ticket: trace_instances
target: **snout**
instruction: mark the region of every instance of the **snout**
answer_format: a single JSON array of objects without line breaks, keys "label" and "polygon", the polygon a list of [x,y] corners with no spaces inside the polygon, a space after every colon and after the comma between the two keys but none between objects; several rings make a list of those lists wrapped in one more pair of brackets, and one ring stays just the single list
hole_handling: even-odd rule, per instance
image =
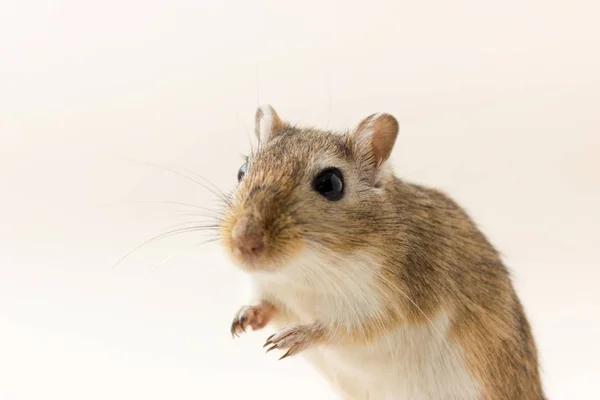
[{"label": "snout", "polygon": [[261,223],[257,219],[250,217],[244,217],[237,221],[232,230],[231,235],[232,244],[236,253],[244,259],[248,261],[252,261],[260,257],[265,249],[264,229]]}]

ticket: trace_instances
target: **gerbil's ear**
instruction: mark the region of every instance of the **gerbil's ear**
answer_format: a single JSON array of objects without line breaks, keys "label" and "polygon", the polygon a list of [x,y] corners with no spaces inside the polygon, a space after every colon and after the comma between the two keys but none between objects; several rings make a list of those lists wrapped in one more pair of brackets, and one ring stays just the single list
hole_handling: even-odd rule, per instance
[{"label": "gerbil's ear", "polygon": [[354,129],[349,132],[350,143],[357,159],[363,167],[376,171],[389,157],[393,148],[399,129],[398,121],[392,115],[384,113],[380,113],[370,115],[359,123]]},{"label": "gerbil's ear", "polygon": [[265,143],[275,136],[277,132],[283,125],[283,123],[273,108],[269,105],[262,105],[256,110],[255,119],[255,133],[260,143]]}]

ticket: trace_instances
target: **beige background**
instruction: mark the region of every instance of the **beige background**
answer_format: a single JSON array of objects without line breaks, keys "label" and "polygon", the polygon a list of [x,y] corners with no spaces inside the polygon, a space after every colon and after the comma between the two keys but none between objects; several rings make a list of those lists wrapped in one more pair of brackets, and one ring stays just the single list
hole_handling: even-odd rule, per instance
[{"label": "beige background", "polygon": [[600,36],[598,1],[371,1],[367,2],[185,1],[116,1],[92,2],[58,0],[0,2],[0,370],[0,399],[230,399],[243,394],[256,399],[334,398],[320,378],[297,358],[278,363],[275,356],[263,356],[261,346],[267,331],[232,342],[227,333],[234,311],[245,301],[245,280],[215,245],[195,247],[203,235],[181,235],[143,247],[113,269],[112,265],[133,246],[175,224],[196,219],[185,206],[139,202],[172,201],[215,207],[214,198],[200,186],[148,163],[193,170],[225,190],[233,188],[242,153],[247,152],[254,110],[258,103],[273,103],[281,116],[295,122],[342,130],[374,111],[392,112],[401,121],[401,133],[393,157],[398,175],[445,189],[461,202],[504,254],[533,325],[541,353],[545,385],[551,400],[600,398],[600,347],[598,230],[600,221]]}]

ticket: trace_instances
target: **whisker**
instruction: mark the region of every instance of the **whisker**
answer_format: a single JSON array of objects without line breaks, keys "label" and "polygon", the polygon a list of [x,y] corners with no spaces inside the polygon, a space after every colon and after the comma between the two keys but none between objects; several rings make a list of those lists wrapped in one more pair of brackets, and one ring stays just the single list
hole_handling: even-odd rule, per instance
[{"label": "whisker", "polygon": [[212,238],[198,243],[190,247],[188,247],[172,254],[166,257],[158,264],[154,267],[152,269],[153,271],[156,267],[157,268],[162,266],[177,256],[185,252],[199,247],[205,244],[211,243],[215,242],[219,240],[218,236],[217,238]]},{"label": "whisker", "polygon": [[131,201],[126,203],[139,204],[158,204],[177,205],[195,208],[202,210],[218,213],[221,213],[217,210],[216,210],[206,207],[201,206],[194,204],[181,202],[171,201]]},{"label": "whisker", "polygon": [[193,182],[199,185],[214,195],[223,202],[231,206],[231,201],[227,195],[221,192],[218,188],[211,188],[205,184],[175,169],[168,167],[152,163],[147,162],[131,161],[138,164],[147,166],[158,169],[161,169],[176,175]]},{"label": "whisker", "polygon": [[195,221],[191,221],[183,222],[175,224],[165,227],[165,229],[173,229],[179,227],[185,226],[186,225],[190,225],[197,226],[197,224],[199,224],[211,222],[212,221],[200,220],[193,220]]},{"label": "whisker", "polygon": [[329,127],[332,111],[332,81],[331,76],[329,73],[328,88],[329,89],[328,98],[329,102],[328,107],[329,105],[328,117],[326,127],[326,129],[329,129]]},{"label": "whisker", "polygon": [[259,87],[259,75],[258,66],[256,66],[256,91],[257,107],[261,106],[260,105]]},{"label": "whisker", "polygon": [[[195,206],[190,204],[188,205],[184,203],[168,202],[165,203],[161,202],[155,202],[161,204],[167,204],[179,205],[182,207],[190,207],[186,209],[186,208],[171,210],[169,210],[170,215],[173,217],[188,216],[192,216],[208,218],[214,221],[222,221],[223,216],[223,212],[204,207]],[[145,202],[148,203],[155,203],[153,202]]]},{"label": "whisker", "polygon": [[[252,136],[246,125],[242,120],[240,117],[239,113],[236,112],[236,116],[238,121],[243,126],[244,130],[246,133],[250,147],[252,158],[254,158],[254,144],[252,138]],[[248,158],[246,157],[245,157],[246,159]]]},{"label": "whisker", "polygon": [[219,194],[225,199],[230,200],[230,199],[229,195],[225,193],[219,188],[209,180],[196,172],[192,170],[184,168],[177,166],[179,170],[184,172],[204,181],[205,183],[209,185],[216,191],[215,195]]},{"label": "whisker", "polygon": [[136,246],[129,251],[114,264],[113,267],[114,268],[130,255],[134,252],[142,247],[155,241],[164,238],[185,233],[206,230],[216,229],[219,227],[216,225],[207,225],[203,226],[197,225],[197,226],[181,228],[169,231],[153,237],[147,240]]},{"label": "whisker", "polygon": [[187,216],[200,217],[209,218],[214,221],[222,221],[223,219],[221,215],[215,215],[207,214],[196,212],[190,212],[186,210],[175,210],[177,211],[173,211],[173,217],[182,217]]}]

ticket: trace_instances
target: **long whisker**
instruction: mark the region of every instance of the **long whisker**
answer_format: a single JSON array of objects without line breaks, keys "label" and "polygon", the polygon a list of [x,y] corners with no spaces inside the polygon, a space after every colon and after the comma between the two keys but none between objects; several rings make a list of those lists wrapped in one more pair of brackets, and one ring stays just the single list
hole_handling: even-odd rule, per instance
[{"label": "long whisker", "polygon": [[331,75],[327,74],[329,75],[328,86],[329,91],[328,95],[329,105],[328,117],[326,127],[326,129],[329,129],[329,127],[332,111],[332,88]]},{"label": "long whisker", "polygon": [[198,243],[190,247],[188,247],[172,254],[166,257],[155,267],[153,269],[157,268],[162,266],[177,256],[185,252],[199,247],[205,244],[215,242],[219,240],[218,236],[217,238],[212,238]]},{"label": "long whisker", "polygon": [[127,203],[138,204],[158,204],[177,205],[195,208],[198,209],[212,212],[219,213],[219,211],[206,207],[201,206],[194,204],[181,202],[171,201],[132,201]]},{"label": "long whisker", "polygon": [[181,228],[169,231],[153,237],[143,242],[135,247],[129,251],[114,264],[113,267],[114,268],[125,259],[134,252],[142,247],[155,241],[164,238],[171,236],[178,235],[184,233],[198,231],[215,229],[219,227],[216,225],[208,225],[202,226],[198,225],[196,226]]},{"label": "long whisker", "polygon": [[176,210],[176,212],[181,212],[190,211],[190,209],[194,209],[201,210],[196,215],[214,218],[218,220],[223,216],[223,210],[215,209],[210,208],[188,203],[177,202],[173,201],[125,201],[117,203],[109,203],[108,206],[122,206],[126,204],[151,204],[170,205],[174,205],[184,207],[189,207],[185,210]]},{"label": "long whisker", "polygon": [[185,211],[181,210],[183,211],[173,211],[173,216],[176,217],[182,217],[187,216],[200,217],[209,218],[213,220],[214,221],[222,221],[222,216],[218,215],[214,215],[196,212],[191,212]]},{"label": "long whisker", "polygon": [[254,159],[254,144],[252,138],[252,136],[246,125],[247,124],[244,124],[240,117],[238,113],[236,113],[236,116],[238,121],[243,127],[246,133],[248,140],[251,152],[252,159],[253,157]]},{"label": "long whisker", "polygon": [[259,86],[259,75],[258,66],[256,66],[256,93],[257,107],[261,106],[260,105]]},{"label": "long whisker", "polygon": [[[222,221],[223,213],[219,211],[213,210],[209,208],[203,207],[191,207],[194,205],[189,205],[190,208],[184,209],[180,209],[170,210],[170,216],[175,218],[179,217],[188,216],[201,217],[210,219],[212,221]],[[185,203],[172,203],[179,206],[185,207]],[[162,203],[161,201],[157,203]]]},{"label": "long whisker", "polygon": [[205,184],[212,186],[211,187],[218,193],[212,192],[217,196],[227,200],[227,203],[230,199],[229,196],[225,193],[209,180],[196,172],[189,169],[184,168],[177,166],[177,169],[183,172],[193,176],[198,179],[204,180]]},{"label": "long whisker", "polygon": [[142,165],[148,166],[154,168],[161,169],[176,175],[193,182],[199,185],[214,195],[220,200],[228,205],[231,205],[231,201],[228,196],[217,189],[212,188],[206,184],[195,179],[175,169],[168,167],[152,163],[146,162],[142,162],[131,160],[133,162]]},{"label": "long whisker", "polygon": [[200,220],[193,220],[195,221],[191,221],[183,222],[171,225],[166,227],[165,229],[172,229],[180,227],[187,225],[193,225],[189,227],[197,226],[197,224],[199,224],[208,223],[212,221]]}]

